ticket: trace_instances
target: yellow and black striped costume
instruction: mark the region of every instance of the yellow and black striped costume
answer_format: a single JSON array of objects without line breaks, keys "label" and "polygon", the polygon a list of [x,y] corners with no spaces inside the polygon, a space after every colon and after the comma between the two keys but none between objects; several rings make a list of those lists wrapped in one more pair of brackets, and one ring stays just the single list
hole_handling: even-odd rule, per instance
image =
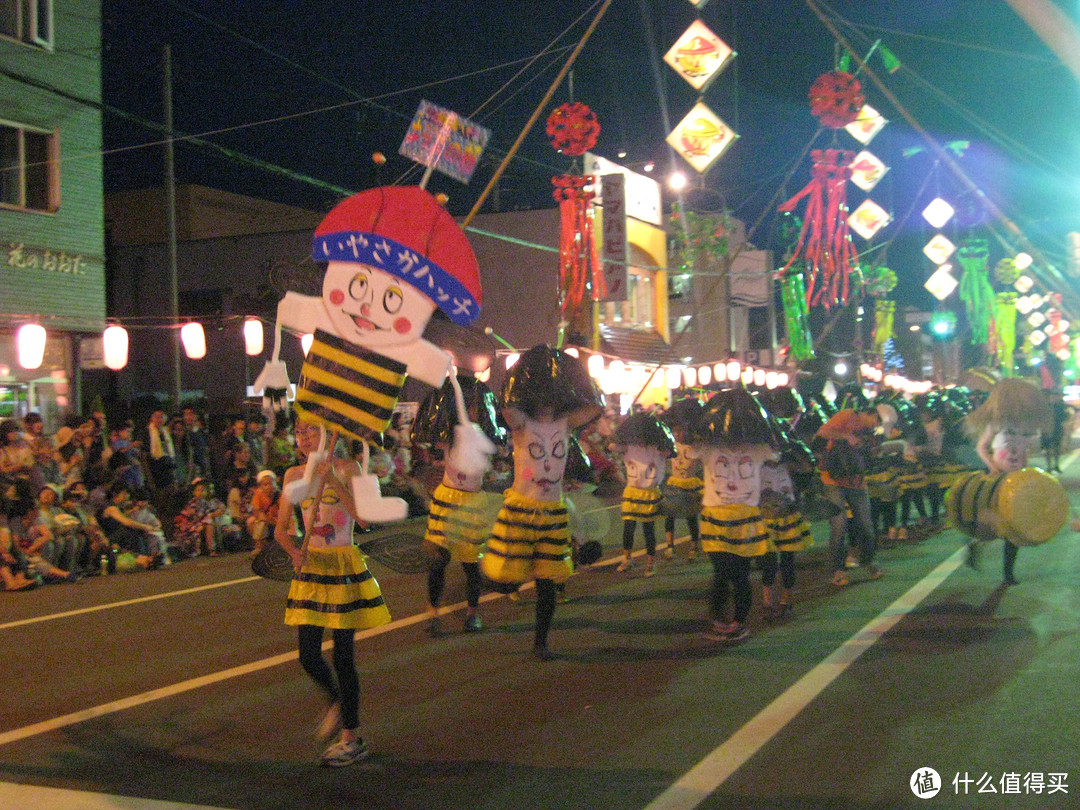
[{"label": "yellow and black striped costume", "polygon": [[431,498],[425,539],[450,551],[452,561],[467,563],[478,563],[483,554],[484,543],[490,527],[481,506],[484,494],[457,489],[440,482]]},{"label": "yellow and black striped costume", "polygon": [[293,579],[289,590],[285,615],[285,625],[313,625],[334,629],[364,629],[389,623],[391,618],[376,580],[367,568],[363,555],[355,545],[342,546],[309,547],[301,572]]},{"label": "yellow and black striped costume", "polygon": [[650,521],[660,515],[661,491],[659,487],[643,489],[630,486],[626,486],[622,494],[621,515],[623,520],[642,521]]},{"label": "yellow and black striped costume", "polygon": [[930,481],[920,463],[910,459],[905,459],[899,464],[896,483],[902,495],[924,489],[929,485]]},{"label": "yellow and black striped costume", "polygon": [[521,583],[534,579],[549,579],[559,583],[567,580],[573,572],[568,512],[564,501],[541,501],[529,498],[513,490],[508,490],[487,543],[486,551],[481,560],[481,572],[491,581],[508,584]]},{"label": "yellow and black striped costume", "polygon": [[302,421],[345,433],[353,438],[362,440],[373,433],[380,434],[387,428],[406,377],[406,365],[318,329],[301,371],[294,406],[298,416]]},{"label": "yellow and black striped costume", "polygon": [[873,464],[870,471],[864,479],[868,495],[872,500],[885,503],[898,501],[901,493],[898,481],[901,471],[888,459],[877,459]]},{"label": "yellow and black striped costume", "polygon": [[780,517],[766,519],[765,524],[769,534],[770,550],[781,551],[802,551],[812,546],[814,542],[809,524],[798,509],[793,509],[787,514]]},{"label": "yellow and black striped costume", "polygon": [[726,552],[745,557],[756,557],[768,552],[769,535],[760,507],[741,504],[722,506],[705,506],[701,514],[701,538],[703,552]]}]

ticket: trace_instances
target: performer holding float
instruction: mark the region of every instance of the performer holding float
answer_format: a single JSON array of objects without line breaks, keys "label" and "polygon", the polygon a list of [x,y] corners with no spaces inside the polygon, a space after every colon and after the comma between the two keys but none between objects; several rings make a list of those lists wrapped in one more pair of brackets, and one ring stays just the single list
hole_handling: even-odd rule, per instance
[{"label": "performer holding float", "polygon": [[431,447],[441,454],[444,467],[443,479],[432,494],[424,544],[431,560],[428,575],[429,617],[428,630],[433,636],[442,633],[438,609],[445,585],[446,570],[452,560],[460,562],[465,573],[467,606],[464,632],[477,632],[483,629],[483,623],[477,611],[482,588],[479,564],[491,522],[487,517],[495,512],[486,508],[486,501],[499,496],[481,491],[486,470],[461,470],[455,449],[457,445],[456,437],[471,424],[479,428],[488,441],[489,455],[495,451],[495,443],[505,442],[505,429],[497,423],[494,394],[472,375],[456,377],[456,387],[447,381],[440,390],[431,393],[421,403],[412,426],[411,438],[414,443]]},{"label": "performer holding float", "polygon": [[567,581],[573,570],[571,555],[571,533],[563,486],[571,430],[581,427],[601,415],[604,399],[579,361],[561,350],[541,344],[523,353],[508,373],[500,398],[501,411],[510,428],[514,462],[514,481],[506,493],[481,562],[482,573],[497,589],[511,592],[524,582],[535,579],[537,595],[534,655],[542,661],[554,658],[546,643],[556,604],[556,584]]},{"label": "performer holding float", "polygon": [[634,543],[637,524],[641,524],[646,546],[647,561],[644,576],[649,577],[655,573],[656,555],[655,519],[660,515],[661,489],[667,461],[675,452],[675,442],[670,430],[662,421],[647,414],[639,413],[627,416],[614,433],[614,444],[623,448],[627,483],[622,494],[623,546],[624,558],[616,570],[621,572],[629,570],[633,565],[631,554]]},{"label": "performer holding float", "polygon": [[996,383],[985,402],[967,416],[965,426],[976,442],[976,450],[987,468],[988,473],[970,473],[951,487],[945,497],[950,523],[973,538],[968,547],[968,564],[977,568],[981,544],[999,537],[1003,538],[1003,582],[1007,587],[1018,584],[1014,571],[1020,545],[1036,545],[1051,540],[1064,525],[1068,517],[1068,499],[1059,481],[1040,470],[1027,467],[1029,453],[1039,445],[1040,432],[1050,426],[1052,415],[1041,390],[1032,384],[1018,378],[1005,378]]}]

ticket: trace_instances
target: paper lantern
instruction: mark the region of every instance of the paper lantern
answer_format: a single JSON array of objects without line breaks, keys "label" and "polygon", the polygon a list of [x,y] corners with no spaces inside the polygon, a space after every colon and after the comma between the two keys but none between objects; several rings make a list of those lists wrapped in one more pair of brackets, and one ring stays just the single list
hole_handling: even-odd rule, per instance
[{"label": "paper lantern", "polygon": [[726,152],[739,136],[703,103],[699,101],[666,138],[667,143],[674,149],[697,171],[703,174]]},{"label": "paper lantern", "polygon": [[772,390],[778,386],[778,373],[774,371],[770,371],[765,374],[765,385],[767,389]]},{"label": "paper lantern", "polygon": [[1015,307],[1020,314],[1025,315],[1031,312],[1034,307],[1031,300],[1028,296],[1020,296],[1015,303]]},{"label": "paper lantern", "polygon": [[474,373],[474,377],[480,382],[486,383],[490,379],[491,371],[491,366],[479,372]]},{"label": "paper lantern", "polygon": [[195,360],[203,358],[206,354],[206,347],[205,334],[202,325],[197,322],[190,322],[183,325],[181,329],[181,338],[187,358]]},{"label": "paper lantern", "polygon": [[1016,255],[1013,260],[1014,266],[1021,271],[1025,270],[1032,264],[1033,260],[1029,254],[1025,252],[1021,252]]},{"label": "paper lantern", "polygon": [[603,355],[597,354],[591,354],[587,361],[588,374],[594,378],[598,378],[603,373],[604,367],[604,360]]},{"label": "paper lantern", "polygon": [[790,379],[788,372],[778,372],[778,385],[782,387],[789,385]]},{"label": "paper lantern", "polygon": [[951,205],[940,197],[936,197],[922,212],[922,216],[930,225],[936,229],[940,229],[953,217],[955,210]]},{"label": "paper lantern", "polygon": [[753,367],[748,366],[743,368],[740,377],[743,385],[750,385],[753,381],[754,371]]},{"label": "paper lantern", "polygon": [[759,387],[764,386],[766,382],[766,370],[759,368],[754,370],[752,377],[753,384]]},{"label": "paper lantern", "polygon": [[1028,336],[1028,339],[1033,345],[1038,346],[1047,339],[1045,333],[1038,329],[1034,329]]},{"label": "paper lantern", "polygon": [[701,95],[734,57],[734,51],[699,19],[693,22],[672,46],[664,57],[664,61],[673,69]]},{"label": "paper lantern", "polygon": [[956,249],[955,245],[946,237],[942,234],[936,234],[923,248],[924,254],[936,264],[940,265],[945,263]]},{"label": "paper lantern", "polygon": [[1034,282],[1032,278],[1026,275],[1021,275],[1016,280],[1013,285],[1016,290],[1023,295],[1028,293],[1034,285]]},{"label": "paper lantern", "polygon": [[127,329],[117,325],[106,327],[102,335],[104,362],[109,369],[119,371],[127,365],[129,342]]},{"label": "paper lantern", "polygon": [[19,365],[25,369],[31,370],[39,368],[43,361],[47,336],[45,328],[38,324],[26,324],[17,331],[17,349]]},{"label": "paper lantern", "polygon": [[729,360],[726,365],[726,374],[727,380],[734,382],[740,378],[741,368],[741,364],[736,360]]},{"label": "paper lantern", "polygon": [[946,264],[939,267],[923,285],[937,300],[941,301],[951,295],[959,283],[950,273],[951,266]]},{"label": "paper lantern", "polygon": [[698,375],[696,367],[689,366],[683,370],[684,384],[685,382],[686,387],[691,388],[696,387],[698,383]]},{"label": "paper lantern", "polygon": [[879,205],[872,200],[866,198],[852,213],[848,219],[848,226],[863,238],[869,240],[886,225],[891,221],[891,216]]},{"label": "paper lantern", "polygon": [[698,369],[698,381],[701,386],[707,386],[711,382],[713,374],[712,373],[712,366],[705,365]]},{"label": "paper lantern", "polygon": [[1030,314],[1027,321],[1033,328],[1037,328],[1045,324],[1046,318],[1041,311],[1035,311]]},{"label": "paper lantern", "polygon": [[579,350],[575,347],[569,347],[565,349],[565,353],[575,358],[579,358]]},{"label": "paper lantern", "polygon": [[314,333],[306,333],[301,336],[301,347],[305,356],[308,354],[314,341]]},{"label": "paper lantern", "polygon": [[682,379],[681,370],[677,367],[672,366],[665,369],[666,379],[668,388],[674,390],[680,387]]},{"label": "paper lantern", "polygon": [[727,363],[719,362],[713,366],[713,376],[717,382],[724,382],[728,379],[727,370]]},{"label": "paper lantern", "polygon": [[264,342],[263,329],[263,324],[259,319],[253,318],[246,318],[244,324],[243,332],[244,330],[245,351],[247,355],[252,356],[260,355],[263,351]]}]

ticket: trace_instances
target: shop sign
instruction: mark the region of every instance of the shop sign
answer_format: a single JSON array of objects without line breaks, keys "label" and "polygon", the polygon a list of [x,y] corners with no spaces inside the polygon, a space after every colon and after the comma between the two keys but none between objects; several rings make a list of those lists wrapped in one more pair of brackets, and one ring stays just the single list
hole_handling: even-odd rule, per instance
[{"label": "shop sign", "polygon": [[9,268],[31,270],[39,270],[69,275],[85,275],[88,262],[81,254],[72,255],[65,251],[28,247],[23,243],[8,242],[6,246],[5,266]]}]

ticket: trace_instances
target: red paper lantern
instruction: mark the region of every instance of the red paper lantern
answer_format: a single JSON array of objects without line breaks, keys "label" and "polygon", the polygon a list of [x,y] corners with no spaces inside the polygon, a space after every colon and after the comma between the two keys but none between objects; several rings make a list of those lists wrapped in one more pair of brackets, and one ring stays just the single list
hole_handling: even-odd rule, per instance
[{"label": "red paper lantern", "polygon": [[823,126],[835,129],[842,128],[856,120],[865,102],[860,82],[849,73],[841,71],[834,71],[820,75],[815,81],[808,93],[811,105],[811,113],[818,118]]},{"label": "red paper lantern", "polygon": [[554,110],[547,120],[546,132],[553,147],[561,153],[573,156],[580,156],[595,146],[601,128],[594,112],[586,105],[579,102],[563,104]]}]

